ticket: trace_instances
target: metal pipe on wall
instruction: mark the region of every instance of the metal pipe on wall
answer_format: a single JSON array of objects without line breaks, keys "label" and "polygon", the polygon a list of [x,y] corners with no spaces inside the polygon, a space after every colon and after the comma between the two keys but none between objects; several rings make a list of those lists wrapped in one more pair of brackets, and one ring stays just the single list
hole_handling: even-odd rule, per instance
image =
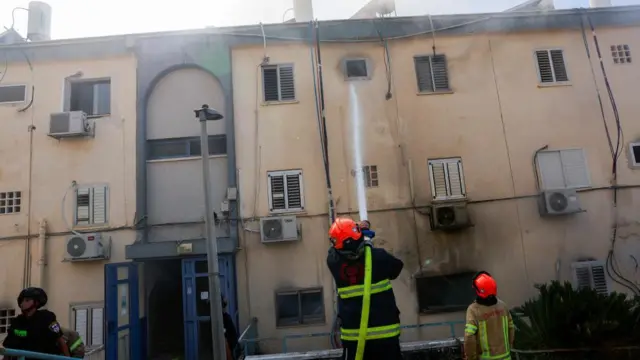
[{"label": "metal pipe on wall", "polygon": [[46,229],[47,223],[46,219],[42,219],[39,223],[38,248],[38,257],[39,255],[38,264],[39,268],[38,271],[39,275],[37,281],[38,287],[45,289],[44,279],[46,262]]}]

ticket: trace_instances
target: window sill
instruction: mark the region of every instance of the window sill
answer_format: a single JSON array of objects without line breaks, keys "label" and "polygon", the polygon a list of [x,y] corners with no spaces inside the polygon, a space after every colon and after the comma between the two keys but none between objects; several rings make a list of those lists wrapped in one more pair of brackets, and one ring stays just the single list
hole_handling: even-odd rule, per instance
[{"label": "window sill", "polygon": [[82,232],[91,230],[92,232],[102,230],[106,230],[110,229],[109,224],[107,223],[105,224],[85,225],[74,225],[72,229],[75,231]]},{"label": "window sill", "polygon": [[269,216],[287,216],[291,215],[302,216],[307,215],[307,211],[303,209],[299,210],[281,210],[269,211]]},{"label": "window sill", "polygon": [[100,114],[98,115],[87,115],[87,119],[95,119],[107,117],[111,117],[111,114]]},{"label": "window sill", "polygon": [[441,91],[427,92],[417,92],[416,95],[421,96],[437,95],[441,95],[454,94],[454,91],[452,90],[439,90]]},{"label": "window sill", "polygon": [[19,215],[22,213],[18,212],[13,212],[11,213],[0,213],[0,216],[11,215]]},{"label": "window sill", "polygon": [[561,87],[573,86],[571,82],[554,82],[552,83],[540,83],[537,85],[539,89],[540,88]]},{"label": "window sill", "polygon": [[[185,161],[200,160],[202,156],[191,156],[189,157],[178,157],[172,158],[154,159],[146,160],[147,163],[153,163],[172,162]],[[209,159],[218,158],[222,158],[227,157],[227,154],[223,154],[221,155],[211,155],[210,154]]]},{"label": "window sill", "polygon": [[322,326],[326,325],[326,320],[322,319],[324,320],[319,320],[316,322],[312,322],[293,324],[277,324],[276,327],[278,329],[289,329],[293,328],[312,327]]},{"label": "window sill", "polygon": [[283,101],[263,101],[261,104],[261,106],[282,105],[293,104],[295,104],[299,103],[299,100],[285,100]]}]

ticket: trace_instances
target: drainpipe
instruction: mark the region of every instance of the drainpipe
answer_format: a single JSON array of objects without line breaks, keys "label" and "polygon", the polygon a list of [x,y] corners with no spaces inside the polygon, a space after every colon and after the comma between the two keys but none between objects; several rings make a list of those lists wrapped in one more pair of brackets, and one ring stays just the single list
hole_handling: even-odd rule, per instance
[{"label": "drainpipe", "polygon": [[44,283],[45,270],[46,262],[46,227],[47,223],[45,219],[41,219],[39,223],[38,248],[38,254],[39,258],[37,263],[39,267],[38,286],[43,289],[45,288]]}]

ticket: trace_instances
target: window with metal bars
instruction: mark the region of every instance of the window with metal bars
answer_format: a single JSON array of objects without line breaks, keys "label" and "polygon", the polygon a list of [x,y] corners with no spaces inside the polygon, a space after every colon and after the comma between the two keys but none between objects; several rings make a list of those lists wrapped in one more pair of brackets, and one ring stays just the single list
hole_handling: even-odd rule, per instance
[{"label": "window with metal bars", "polygon": [[[157,139],[147,141],[147,154],[149,160],[170,159],[192,157],[201,157],[201,145],[199,137],[189,137],[187,138],[179,138]],[[222,134],[208,136],[209,155],[223,155],[227,153],[227,140],[226,135]]]},{"label": "window with metal bars", "polygon": [[609,294],[609,284],[605,268],[606,264],[602,261],[583,261],[579,262],[576,262],[572,264],[574,280],[574,287],[579,289],[586,288],[592,289],[601,294]]},{"label": "window with metal bars", "polygon": [[446,59],[445,55],[436,55],[432,56],[418,56],[414,57],[414,61],[417,80],[418,90],[422,93],[445,92],[450,91],[449,79]]},{"label": "window with metal bars", "polygon": [[316,324],[321,324],[325,322],[325,318],[324,301],[322,288],[312,288],[308,289],[285,291],[276,291],[276,322],[278,327],[285,326],[290,326]]},{"label": "window with metal bars", "polygon": [[379,185],[378,170],[376,165],[368,165],[363,167],[365,185],[367,188],[376,187]]},{"label": "window with metal bars", "polygon": [[104,185],[97,185],[95,186],[80,186],[76,189],[75,224],[75,225],[80,226],[105,225],[108,221],[108,211],[107,207],[108,203],[108,187]]},{"label": "window with metal bars", "polygon": [[295,100],[295,91],[293,65],[280,65],[268,65],[262,66],[263,86],[264,102],[291,101]]},{"label": "window with metal bars", "polygon": [[535,52],[540,83],[546,84],[549,83],[557,83],[568,82],[569,80],[563,53],[563,50],[557,49],[553,49],[549,50],[539,50]]},{"label": "window with metal bars", "polygon": [[0,334],[4,334],[8,333],[11,323],[12,319],[16,316],[16,312],[15,309],[11,308],[3,308],[1,309],[0,310]]},{"label": "window with metal bars", "polygon": [[22,195],[22,191],[9,191],[7,192],[0,192],[0,215],[5,214],[13,214],[20,213],[21,209]]},{"label": "window with metal bars", "polygon": [[611,45],[610,48],[613,60],[615,64],[628,64],[632,62],[630,50],[630,46],[626,44],[621,45]]},{"label": "window with metal bars", "polygon": [[268,185],[269,207],[270,212],[274,213],[281,212],[294,212],[304,210],[304,198],[302,170],[289,170],[287,171],[276,171],[268,172]]},{"label": "window with metal bars", "polygon": [[434,200],[443,200],[462,199],[466,198],[466,194],[463,170],[461,158],[448,158],[444,159],[438,159],[428,160],[429,171],[432,195]]}]

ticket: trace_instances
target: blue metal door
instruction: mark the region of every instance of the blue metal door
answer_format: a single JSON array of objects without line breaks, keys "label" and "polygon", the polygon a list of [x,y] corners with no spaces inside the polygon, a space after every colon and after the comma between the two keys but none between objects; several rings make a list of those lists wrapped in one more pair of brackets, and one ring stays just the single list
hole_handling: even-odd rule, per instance
[{"label": "blue metal door", "polygon": [[[201,358],[212,358],[211,339],[210,307],[209,303],[210,295],[208,283],[208,271],[206,258],[189,258],[182,260],[183,284],[183,304],[185,347],[185,360],[197,360]],[[235,321],[236,307],[232,255],[221,255],[219,259],[219,269],[222,295],[227,299],[227,310]]]},{"label": "blue metal door", "polygon": [[139,286],[138,275],[140,263],[128,262],[126,263],[115,263],[105,265],[105,304],[107,335],[105,360],[142,360],[141,353],[141,346],[144,342],[141,336],[139,309]]}]

